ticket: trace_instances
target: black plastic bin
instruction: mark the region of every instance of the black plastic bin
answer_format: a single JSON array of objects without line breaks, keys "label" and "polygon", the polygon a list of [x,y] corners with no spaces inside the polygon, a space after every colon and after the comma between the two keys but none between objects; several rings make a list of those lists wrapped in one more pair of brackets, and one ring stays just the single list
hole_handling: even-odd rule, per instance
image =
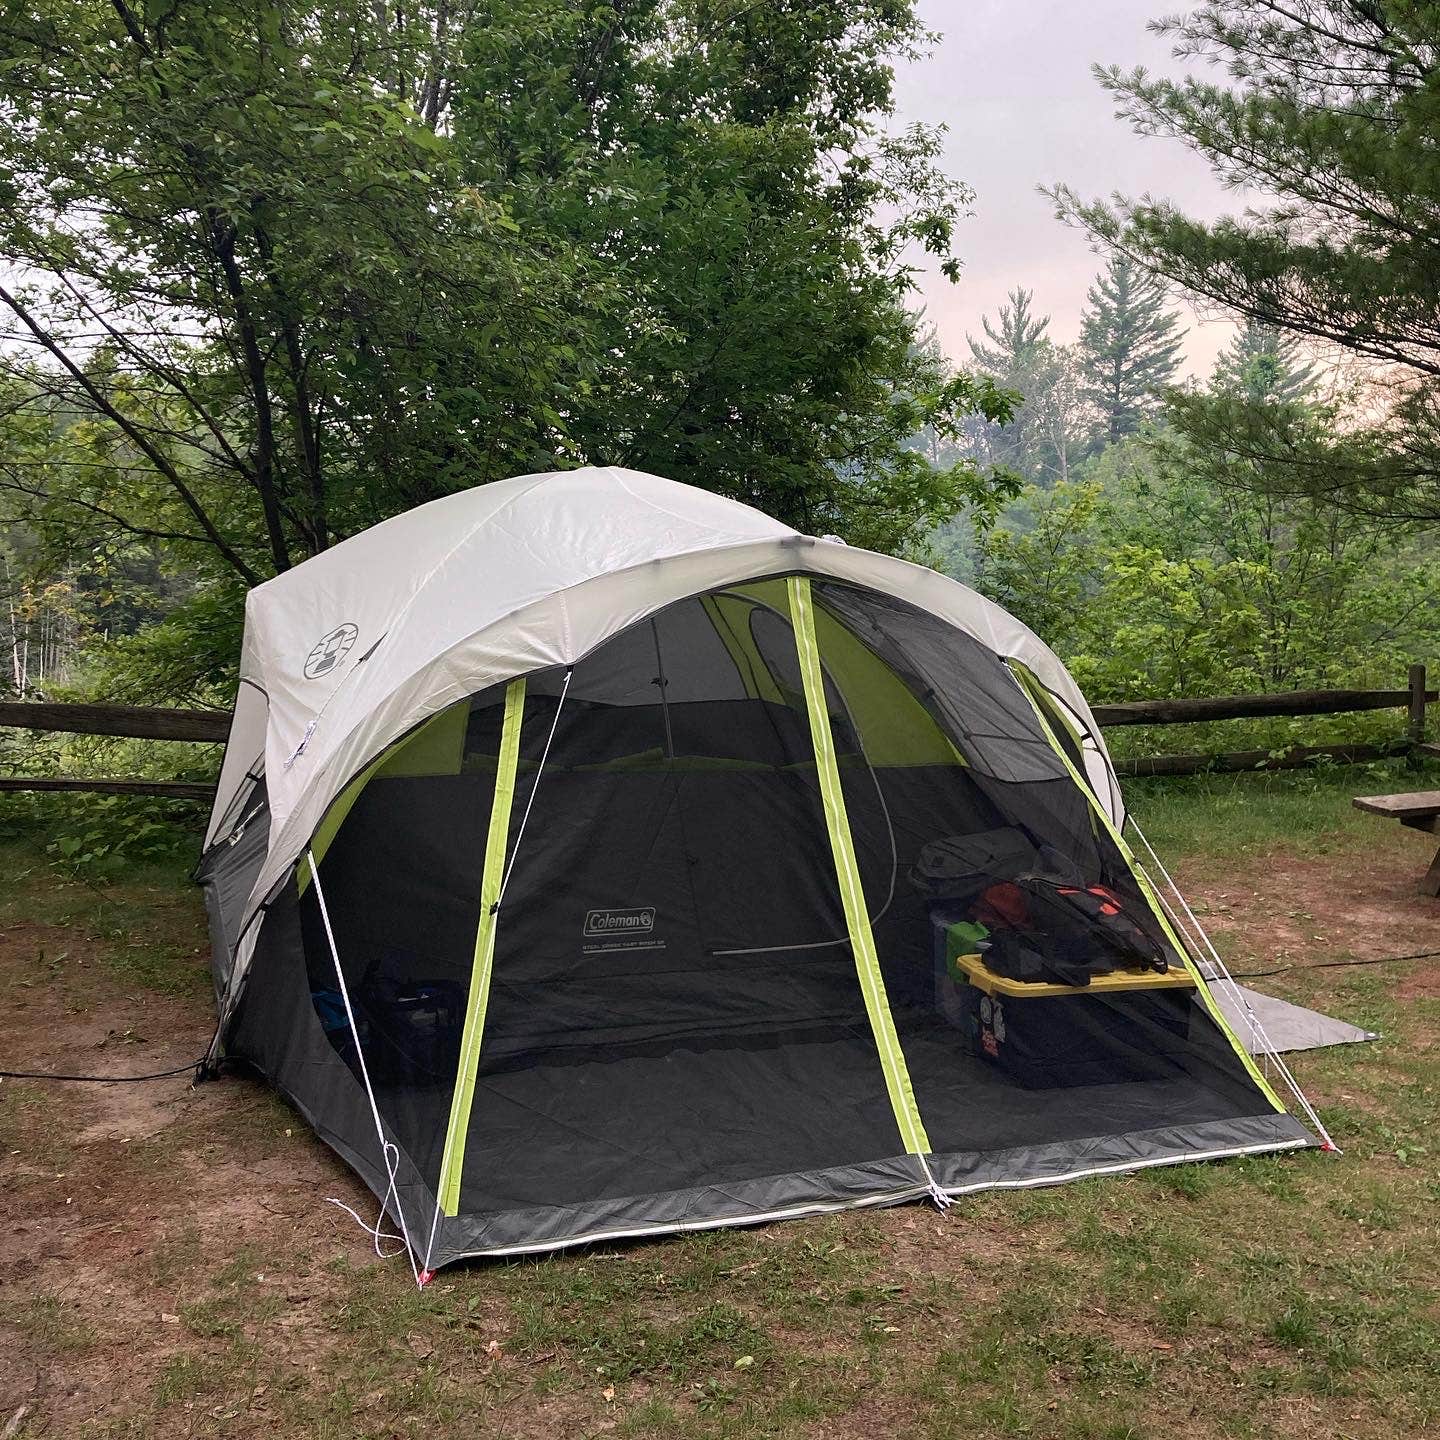
[{"label": "black plastic bin", "polygon": [[1118,1083],[1168,1078],[1180,1069],[1180,1058],[1188,1048],[1194,991],[1185,987],[1107,992],[1081,989],[1062,995],[988,995],[971,982],[957,985],[966,1034],[977,1053],[1026,1089],[1042,1089]]}]

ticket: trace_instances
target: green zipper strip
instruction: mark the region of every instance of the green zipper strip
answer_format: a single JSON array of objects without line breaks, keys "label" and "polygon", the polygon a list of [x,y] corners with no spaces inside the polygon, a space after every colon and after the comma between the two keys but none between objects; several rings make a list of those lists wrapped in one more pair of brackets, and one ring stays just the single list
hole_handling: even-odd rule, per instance
[{"label": "green zipper strip", "polygon": [[451,1218],[458,1213],[463,1163],[491,982],[497,920],[497,906],[503,879],[520,746],[526,683],[522,677],[507,686],[500,748],[482,872],[480,915],[456,1080],[439,1177],[438,1202],[442,1213]]},{"label": "green zipper strip", "polygon": [[847,815],[824,689],[824,680],[814,626],[814,615],[809,578],[794,575],[788,579],[788,596],[826,821],[856,969],[895,1117],[907,1152],[920,1156],[931,1151],[884,988]]},{"label": "green zipper strip", "polygon": [[1185,967],[1196,981],[1196,989],[1205,1008],[1227,1039],[1262,1093],[1280,1113],[1287,1113],[1287,1108],[1277,1095],[1218,1007],[1207,982],[1173,928],[1158,896],[1120,832],[1102,806],[1087,780],[1083,778],[1055,736],[1040,697],[1044,692],[1037,679],[1019,662],[1007,661],[1008,666],[1035,711],[1045,736],[1089,802],[1092,811],[1118,848],[1155,916]]}]

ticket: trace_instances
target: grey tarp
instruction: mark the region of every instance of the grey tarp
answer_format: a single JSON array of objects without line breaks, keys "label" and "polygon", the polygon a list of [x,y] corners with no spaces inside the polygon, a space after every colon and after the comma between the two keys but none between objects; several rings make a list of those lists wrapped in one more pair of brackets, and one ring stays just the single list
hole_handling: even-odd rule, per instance
[{"label": "grey tarp", "polygon": [[[1294,1052],[1379,1039],[1378,1034],[1302,1006],[1241,986],[1236,986],[1264,1032],[1271,1047],[1278,1052]],[[1231,1027],[1253,1055],[1260,1049],[1242,1006],[1229,983],[1212,981],[1212,993]]]}]

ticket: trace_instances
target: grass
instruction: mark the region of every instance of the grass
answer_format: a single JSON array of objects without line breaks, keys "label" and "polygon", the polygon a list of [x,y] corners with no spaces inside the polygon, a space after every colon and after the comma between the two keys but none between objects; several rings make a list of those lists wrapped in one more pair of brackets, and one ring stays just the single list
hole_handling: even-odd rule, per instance
[{"label": "grass", "polygon": [[[418,1292],[402,1260],[381,1263],[321,1202],[348,1182],[290,1111],[258,1085],[210,1086],[162,1128],[103,1164],[78,1145],[68,1184],[98,1210],[92,1238],[147,1224],[149,1237],[90,1261],[90,1284],[42,1260],[2,1312],[11,1342],[50,1383],[18,1435],[138,1436],[225,1433],[318,1437],[610,1435],[705,1440],[814,1436],[1053,1437],[1057,1440],[1295,1436],[1412,1437],[1440,1423],[1440,1267],[1437,1027],[1440,1005],[1431,992],[1401,995],[1407,970],[1380,967],[1287,972],[1274,987],[1383,1032],[1383,1041],[1296,1057],[1296,1068],[1346,1150],[1184,1166],[1042,1190],[969,1196],[943,1216],[920,1206],[453,1269]],[[44,922],[46,941],[5,972],[96,1011],[138,994],[161,1015],[203,1016],[196,899],[170,874],[128,872],[98,895],[19,845],[0,851],[0,866],[26,875],[0,897],[0,925]],[[1221,875],[1242,859],[1250,888],[1263,890],[1268,863],[1304,858],[1329,890],[1385,845],[1416,867],[1415,840],[1349,808],[1352,793],[1433,784],[1423,776],[1348,773],[1211,778],[1130,787],[1131,803],[1158,847],[1190,874]],[[0,1134],[20,1148],[94,1099],[3,1083]],[[104,1401],[75,1412],[58,1399],[77,1385],[97,1385]],[[1296,908],[1320,912],[1325,894],[1296,897]],[[325,1178],[286,1182],[302,1161]],[[94,1378],[97,1356],[119,1381]],[[236,1208],[251,1193],[271,1208]]]},{"label": "grass", "polygon": [[1235,775],[1211,774],[1163,779],[1132,779],[1124,785],[1128,806],[1163,859],[1177,854],[1227,862],[1257,855],[1277,845],[1304,856],[1342,854],[1371,846],[1379,835],[1377,818],[1354,809],[1352,796],[1434,788],[1440,781],[1440,766],[1431,761],[1414,770],[1401,760],[1373,764]]},{"label": "grass", "polygon": [[77,1315],[73,1307],[67,1307],[56,1297],[48,1295],[28,1296],[18,1304],[9,1317],[10,1322],[29,1345],[42,1354],[72,1357],[89,1349],[96,1343],[97,1334],[92,1324]]},{"label": "grass", "polygon": [[0,841],[0,873],[8,882],[0,888],[0,928],[23,925],[33,932],[35,957],[46,983],[66,985],[91,965],[98,965],[119,983],[142,992],[178,997],[202,998],[209,990],[208,945],[202,914],[196,910],[195,894],[176,865],[154,864],[129,867],[120,883],[75,872],[46,853],[42,833]]}]

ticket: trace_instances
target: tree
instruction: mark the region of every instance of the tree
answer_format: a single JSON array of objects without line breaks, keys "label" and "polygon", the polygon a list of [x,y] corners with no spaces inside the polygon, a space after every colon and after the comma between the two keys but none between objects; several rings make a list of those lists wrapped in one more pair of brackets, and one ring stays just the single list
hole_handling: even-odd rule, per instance
[{"label": "tree", "polygon": [[1083,439],[1092,424],[1092,410],[1085,394],[1076,347],[1055,345],[1047,342],[1038,352],[1028,375],[1021,377],[1036,447],[1035,464],[1043,480],[1063,482],[1070,480],[1071,467],[1083,449]]},{"label": "tree", "polygon": [[1033,365],[1041,347],[1048,343],[1049,316],[1036,316],[1031,309],[1033,292],[1017,287],[1009,293],[1007,303],[1001,305],[994,323],[989,317],[981,317],[985,341],[967,335],[967,342],[975,363],[997,376],[1022,374]]},{"label": "tree", "polygon": [[1013,473],[1032,483],[1050,484],[1068,477],[1070,464],[1086,424],[1086,405],[1080,386],[1073,348],[1056,346],[1047,334],[1050,316],[1037,316],[1032,309],[1033,292],[1016,287],[994,319],[982,318],[983,340],[967,336],[973,362],[1006,389],[1023,398],[1004,423],[980,416],[967,426],[972,451],[991,466]]},{"label": "tree", "polygon": [[[1440,634],[1431,600],[1440,577],[1433,554],[1386,526],[1356,518],[1312,497],[1283,497],[1232,472],[1233,456],[1197,453],[1189,441],[1162,428],[1106,449],[1081,482],[1027,490],[1001,524],[978,538],[973,582],[1025,621],[1058,650],[1092,698],[1120,700],[1149,695],[1197,695],[1392,682],[1410,658],[1433,650]],[[1234,740],[1218,737],[1217,748],[1232,748]]]},{"label": "tree", "polygon": [[[562,374],[574,375],[576,319],[585,313],[572,264],[522,247],[502,211],[464,192],[448,148],[412,103],[436,92],[423,67],[443,51],[431,29],[400,27],[387,9],[199,0],[194,5],[133,8],[124,0],[42,0],[0,23],[10,111],[0,147],[6,192],[0,212],[0,246],[20,270],[0,288],[11,322],[2,362],[31,410],[39,400],[62,415],[42,469],[7,476],[13,493],[31,496],[52,523],[58,510],[191,550],[191,563],[228,570],[250,585],[385,514],[565,449],[562,428],[550,415]],[[49,481],[108,471],[113,481],[102,491]]]},{"label": "tree", "polygon": [[1088,310],[1082,315],[1080,351],[1083,396],[1098,412],[1100,444],[1113,444],[1138,430],[1142,421],[1157,414],[1163,389],[1172,382],[1180,364],[1182,336],[1175,313],[1165,308],[1165,287],[1159,277],[1142,269],[1125,254],[1116,254],[1087,291]]},{"label": "tree", "polygon": [[1104,571],[1103,538],[1097,519],[1105,500],[1100,486],[1091,482],[1061,482],[1049,488],[1028,486],[999,524],[977,535],[969,558],[973,573],[959,576],[1004,605],[1064,657],[1072,658],[1087,651],[1093,632],[1089,610]]},{"label": "tree", "polygon": [[1272,449],[1263,418],[1237,412],[1236,445],[1275,461],[1290,477],[1287,483],[1381,517],[1440,520],[1440,320],[1435,277],[1440,273],[1440,172],[1433,163],[1435,114],[1440,103],[1440,4],[1397,0],[1304,0],[1210,0],[1188,14],[1158,23],[1182,56],[1202,56],[1234,77],[1233,85],[1195,76],[1173,80],[1107,67],[1096,71],[1138,133],[1176,137],[1201,155],[1225,182],[1277,196],[1274,205],[1207,224],[1158,199],[1086,204],[1063,186],[1052,192],[1062,215],[1087,227],[1098,239],[1205,300],[1308,340],[1325,342],[1380,369],[1368,409],[1383,415],[1315,438],[1298,453]]},{"label": "tree", "polygon": [[583,7],[566,0],[482,0],[470,32],[455,102],[457,145],[468,181],[513,213],[522,234],[543,245],[556,236],[616,274],[626,298],[602,317],[598,372],[567,404],[569,431],[587,458],[648,468],[751,502],[791,524],[884,549],[902,549],[963,504],[989,505],[994,489],[963,456],[936,463],[910,439],[929,429],[938,458],[968,413],[1004,414],[1005,398],[983,380],[953,373],[919,338],[919,319],[908,307],[912,244],[955,273],[951,238],[970,194],[938,172],[939,135],[919,126],[891,135],[881,127],[892,108],[890,59],[913,50],[923,37],[909,3],[779,3],[720,10],[700,1]]},{"label": "tree", "polygon": [[984,504],[990,491],[969,463],[937,469],[903,443],[924,422],[952,432],[972,408],[1004,414],[1002,395],[913,356],[907,247],[918,242],[954,274],[950,240],[967,195],[935,169],[938,138],[924,129],[889,135],[890,61],[925,40],[907,3],[761,5],[721,14],[700,0],[579,7],[568,0],[359,6],[250,0],[136,7],[127,0],[41,0],[0,17],[8,122],[0,136],[0,250],[14,261],[0,289],[9,324],[0,337],[0,485],[27,524],[80,550],[122,535],[153,544],[229,595],[398,510],[505,474],[623,458],[753,500],[807,527],[893,547],[968,498]]},{"label": "tree", "polygon": [[1240,396],[1254,405],[1303,402],[1315,389],[1314,364],[1306,362],[1300,342],[1295,337],[1253,318],[1247,318],[1227,349],[1216,361],[1212,384],[1216,390]]},{"label": "tree", "polygon": [[[938,468],[944,468],[967,456],[964,428],[957,432],[944,433],[928,423],[906,442],[912,448],[920,450],[930,464]],[[913,344],[924,362],[947,374],[953,373],[954,367],[946,356],[934,326],[923,319]],[[1016,395],[1012,397],[1012,404],[1018,404],[1020,398]]]}]

